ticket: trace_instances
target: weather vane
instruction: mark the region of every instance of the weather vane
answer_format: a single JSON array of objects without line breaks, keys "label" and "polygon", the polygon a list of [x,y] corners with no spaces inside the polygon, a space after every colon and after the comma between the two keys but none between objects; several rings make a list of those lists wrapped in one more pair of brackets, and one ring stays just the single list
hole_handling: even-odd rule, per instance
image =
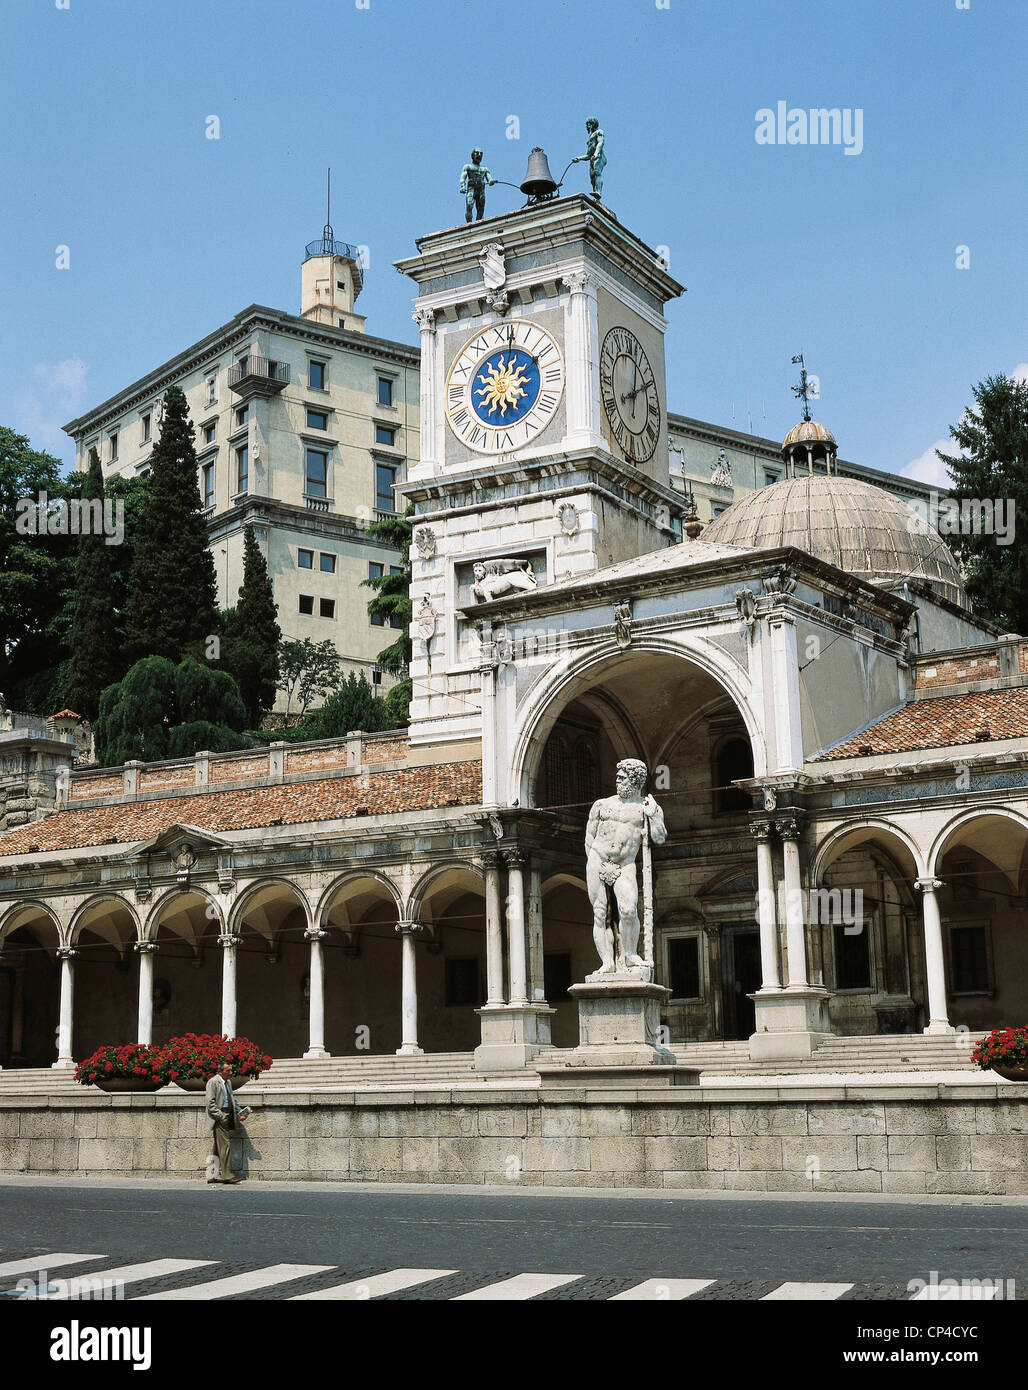
[{"label": "weather vane", "polygon": [[818,379],[814,376],[808,376],[805,366],[803,353],[792,357],[792,363],[800,365],[801,369],[800,385],[790,387],[796,396],[803,401],[804,421],[811,421],[811,416],[809,406],[810,399],[816,399],[819,395]]}]

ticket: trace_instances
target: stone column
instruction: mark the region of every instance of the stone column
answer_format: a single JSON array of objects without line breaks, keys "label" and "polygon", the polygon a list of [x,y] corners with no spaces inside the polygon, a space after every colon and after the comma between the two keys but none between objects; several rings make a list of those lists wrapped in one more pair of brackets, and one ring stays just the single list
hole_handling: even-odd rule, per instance
[{"label": "stone column", "polygon": [[495,851],[487,851],[483,856],[485,888],[487,1005],[504,1003],[503,972],[503,943],[502,900],[500,884],[501,855]]},{"label": "stone column", "polygon": [[74,1067],[75,1063],[72,1053],[73,1039],[73,1004],[74,982],[73,962],[79,953],[76,949],[68,947],[60,947],[57,952],[57,957],[61,964],[61,971],[58,1028],[58,1059],[53,1065],[53,1069]]},{"label": "stone column", "polygon": [[154,958],[158,949],[157,942],[150,940],[134,942],[134,949],[139,956],[139,983],[137,1040],[140,1044],[149,1046],[152,1041]]},{"label": "stone column", "polygon": [[508,867],[507,922],[509,965],[509,1001],[513,1004],[524,1004],[528,1002],[527,953],[525,909],[524,874],[525,855],[518,849],[504,852],[504,859]]},{"label": "stone column", "polygon": [[803,754],[800,721],[800,706],[796,626],[793,616],[781,606],[769,612],[767,618],[770,639],[774,706],[774,748],[775,770],[785,772],[800,769],[803,763]]},{"label": "stone column", "polygon": [[796,819],[787,819],[774,823],[783,843],[788,989],[808,989],[806,951],[806,913],[804,909],[799,850],[800,825]]},{"label": "stone column", "polygon": [[309,1046],[303,1055],[305,1059],[326,1058],[330,1056],[324,1044],[324,980],[322,942],[327,935],[326,931],[313,927],[305,930],[304,937],[310,943],[309,989]]},{"label": "stone column", "polygon": [[923,1030],[925,1034],[950,1034],[955,1032],[948,1019],[942,925],[937,895],[939,889],[943,886],[940,880],[931,877],[915,879],[915,886],[923,895],[923,921],[929,1012],[929,1023]]},{"label": "stone column", "polygon": [[218,943],[223,949],[222,1008],[221,1032],[229,1037],[235,1037],[237,1025],[236,950],[242,941],[242,935],[226,934],[218,936]]},{"label": "stone column", "polygon": [[421,465],[438,463],[438,392],[436,388],[436,313],[434,309],[422,307],[415,310],[412,315],[420,331],[421,341],[420,374],[420,415]]},{"label": "stone column", "polygon": [[533,1002],[545,1002],[543,917],[542,906],[542,870],[534,856],[529,862],[527,905],[527,920],[529,959],[529,990]]},{"label": "stone column", "polygon": [[772,825],[768,822],[751,824],[750,830],[756,841],[758,898],[757,910],[760,938],[761,968],[761,989],[777,989],[781,987],[778,952],[778,931],[771,842]]},{"label": "stone column", "polygon": [[563,282],[569,293],[565,339],[567,432],[567,442],[570,447],[601,445],[599,383],[599,338],[596,284],[586,270],[571,270],[563,276]]},{"label": "stone column", "polygon": [[402,956],[401,1011],[402,1025],[401,1046],[395,1055],[404,1056],[424,1055],[417,1041],[417,1014],[418,1010],[415,947],[415,933],[421,929],[420,924],[412,921],[401,921],[396,924],[396,931],[400,934],[402,942]]}]

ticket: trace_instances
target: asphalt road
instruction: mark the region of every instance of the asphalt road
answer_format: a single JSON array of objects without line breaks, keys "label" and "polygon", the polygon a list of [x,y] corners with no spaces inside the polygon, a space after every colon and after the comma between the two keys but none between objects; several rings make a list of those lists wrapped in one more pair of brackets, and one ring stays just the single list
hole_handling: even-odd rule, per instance
[{"label": "asphalt road", "polygon": [[[759,1299],[787,1284],[833,1284],[832,1299],[909,1299],[908,1281],[929,1278],[1015,1280],[1015,1297],[1028,1297],[1028,1203],[1010,1199],[941,1201],[630,1194],[374,1188],[340,1184],[258,1184],[230,1187],[97,1179],[83,1181],[0,1179],[0,1270],[38,1257],[40,1268],[58,1269],[60,1254],[87,1255],[73,1270],[83,1275],[124,1266],[144,1267],[124,1295],[129,1298],[192,1288],[239,1276],[240,1283],[194,1296],[281,1299],[403,1270],[427,1271],[429,1276],[408,1289],[373,1283],[363,1297],[446,1299],[527,1273],[567,1277],[563,1283],[529,1292],[533,1298],[611,1298],[646,1281],[693,1280],[670,1295],[694,1300]],[[148,1275],[155,1261],[195,1261],[197,1267]],[[292,1267],[262,1284],[260,1271],[279,1265]],[[16,1279],[0,1274],[0,1291],[11,1289]]]}]

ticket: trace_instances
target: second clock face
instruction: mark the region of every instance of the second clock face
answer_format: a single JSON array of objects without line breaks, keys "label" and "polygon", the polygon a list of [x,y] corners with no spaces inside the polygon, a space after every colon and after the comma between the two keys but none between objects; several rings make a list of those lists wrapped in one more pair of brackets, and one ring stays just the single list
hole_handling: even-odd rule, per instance
[{"label": "second clock face", "polygon": [[513,320],[485,328],[466,344],[454,362],[447,381],[446,414],[452,430],[469,447],[482,453],[500,453],[523,447],[542,430],[555,413],[564,389],[564,361],[557,343],[545,330],[527,320]]},{"label": "second clock face", "polygon": [[601,396],[613,436],[626,459],[636,463],[646,462],[653,454],[658,441],[661,424],[661,411],[656,382],[648,359],[638,339],[626,328],[616,327],[609,330],[604,339],[600,357]]}]

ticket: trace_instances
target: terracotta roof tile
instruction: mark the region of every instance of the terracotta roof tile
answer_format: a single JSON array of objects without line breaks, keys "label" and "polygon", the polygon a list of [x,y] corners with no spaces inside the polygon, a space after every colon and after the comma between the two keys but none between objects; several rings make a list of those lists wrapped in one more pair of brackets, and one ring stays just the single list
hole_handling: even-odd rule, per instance
[{"label": "terracotta roof tile", "polygon": [[816,758],[814,762],[861,756],[879,756],[908,751],[1016,738],[1028,738],[1028,686],[979,692],[912,702]]},{"label": "terracotta roof tile", "polygon": [[149,800],[108,806],[65,810],[0,835],[0,857],[146,840],[178,822],[217,832],[322,821],[481,803],[481,762],[467,761],[348,777]]}]

